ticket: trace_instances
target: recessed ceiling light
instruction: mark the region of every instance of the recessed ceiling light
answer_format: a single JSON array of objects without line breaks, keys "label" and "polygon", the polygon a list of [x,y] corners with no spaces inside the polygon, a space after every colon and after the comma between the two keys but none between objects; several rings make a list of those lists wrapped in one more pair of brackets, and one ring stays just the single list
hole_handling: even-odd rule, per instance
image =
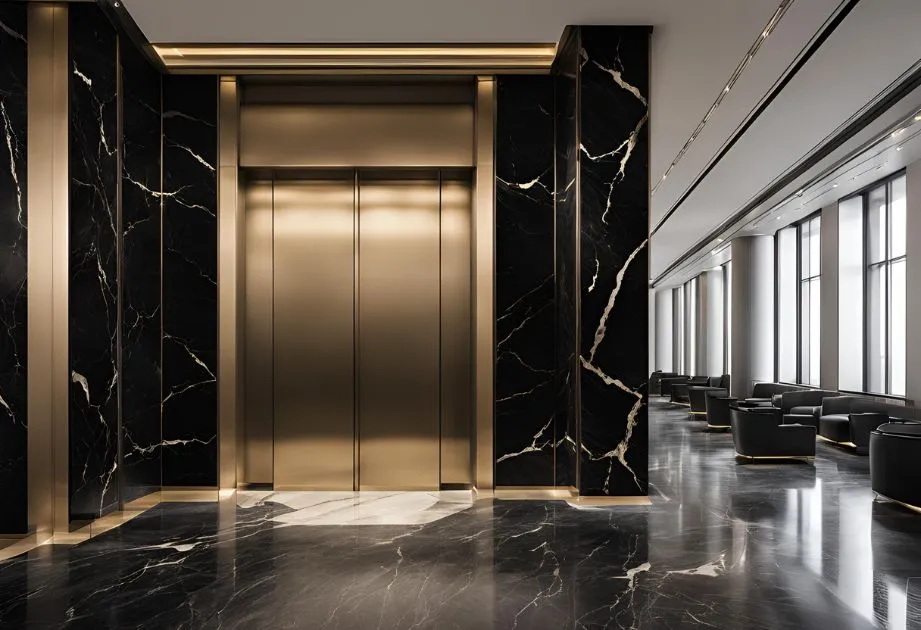
[{"label": "recessed ceiling light", "polygon": [[804,189],[800,189],[796,194],[797,197],[802,197],[804,193]]},{"label": "recessed ceiling light", "polygon": [[718,238],[717,241],[719,243],[721,243],[725,240],[722,238]]},{"label": "recessed ceiling light", "polygon": [[921,114],[919,114],[915,116],[914,119],[915,122],[921,121]]},{"label": "recessed ceiling light", "polygon": [[840,185],[837,183],[833,183],[832,186],[832,188],[836,188]]},{"label": "recessed ceiling light", "polygon": [[897,137],[903,133],[904,133],[905,129],[901,128],[896,130],[890,136],[894,138]]},{"label": "recessed ceiling light", "polygon": [[900,146],[896,147],[896,151],[902,151],[904,147],[904,145],[898,145]]}]

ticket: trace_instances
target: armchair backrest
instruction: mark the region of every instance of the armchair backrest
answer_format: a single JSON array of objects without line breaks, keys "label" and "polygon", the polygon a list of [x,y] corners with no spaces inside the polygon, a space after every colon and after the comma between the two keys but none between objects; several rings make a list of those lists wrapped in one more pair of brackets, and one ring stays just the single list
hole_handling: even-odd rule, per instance
[{"label": "armchair backrest", "polygon": [[751,398],[771,398],[775,395],[784,393],[790,391],[798,391],[804,389],[804,388],[800,386],[769,382],[764,382],[760,383],[756,383],[753,387]]},{"label": "armchair backrest", "polygon": [[781,394],[781,402],[780,407],[784,413],[789,413],[793,407],[802,406],[821,406],[825,398],[840,396],[839,392],[827,390],[818,390],[806,389],[808,390],[789,391]]},{"label": "armchair backrest", "polygon": [[837,396],[823,399],[821,415],[824,416],[836,414],[847,414],[851,412],[855,406],[868,399],[856,396]]}]

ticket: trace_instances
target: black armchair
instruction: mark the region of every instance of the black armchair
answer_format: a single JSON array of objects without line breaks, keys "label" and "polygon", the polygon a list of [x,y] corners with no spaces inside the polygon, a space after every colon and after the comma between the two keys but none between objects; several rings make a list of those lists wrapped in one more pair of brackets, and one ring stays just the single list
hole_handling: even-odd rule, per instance
[{"label": "black armchair", "polygon": [[671,397],[671,389],[674,384],[681,383],[686,383],[690,377],[686,375],[678,375],[674,376],[661,378],[659,386],[660,395],[662,396]]},{"label": "black armchair", "polygon": [[921,456],[921,424],[886,423],[871,432],[869,446],[871,486],[873,491],[887,498],[917,509],[921,508],[921,468],[917,465]]},{"label": "black armchair", "polygon": [[730,407],[739,400],[736,398],[725,396],[705,396],[707,427],[713,429],[729,429],[731,425],[730,420]]},{"label": "black armchair", "polygon": [[786,392],[781,394],[780,407],[784,415],[784,424],[808,424],[814,426],[818,429],[819,418],[824,399],[840,396],[839,392],[827,390],[811,390],[806,390]]},{"label": "black armchair", "polygon": [[649,384],[649,395],[661,395],[661,383],[663,379],[678,376],[675,372],[665,372],[656,370],[650,377]]},{"label": "black armchair", "polygon": [[725,397],[729,396],[729,375],[725,374],[719,377],[709,377],[707,385],[693,385],[688,387],[688,397],[690,405],[690,413],[694,415],[706,416],[706,397],[711,396],[721,396]]},{"label": "black armchair", "polygon": [[685,382],[673,383],[671,389],[671,395],[670,402],[676,404],[689,405],[689,389],[693,386],[706,386],[709,381],[708,377],[702,376],[691,377]]},{"label": "black armchair", "polygon": [[760,458],[772,459],[777,458],[806,458],[815,456],[815,427],[794,424],[788,425],[782,424],[783,417],[779,408],[741,408],[735,407],[730,409],[730,418],[733,440],[736,451],[741,456],[753,459]]}]

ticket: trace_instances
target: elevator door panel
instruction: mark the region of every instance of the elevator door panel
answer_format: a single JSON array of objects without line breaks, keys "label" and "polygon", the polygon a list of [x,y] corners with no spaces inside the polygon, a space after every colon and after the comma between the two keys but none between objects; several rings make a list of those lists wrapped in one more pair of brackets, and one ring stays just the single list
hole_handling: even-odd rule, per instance
[{"label": "elevator door panel", "polygon": [[274,412],[275,424],[274,483],[276,489],[353,490],[355,432],[354,341],[355,190],[353,180],[308,180],[294,181],[276,180],[274,188],[274,379],[275,383]]},{"label": "elevator door panel", "polygon": [[361,178],[359,186],[359,265],[358,330],[359,484],[363,489],[439,489],[439,415],[440,255],[439,184],[437,179],[381,180]]}]

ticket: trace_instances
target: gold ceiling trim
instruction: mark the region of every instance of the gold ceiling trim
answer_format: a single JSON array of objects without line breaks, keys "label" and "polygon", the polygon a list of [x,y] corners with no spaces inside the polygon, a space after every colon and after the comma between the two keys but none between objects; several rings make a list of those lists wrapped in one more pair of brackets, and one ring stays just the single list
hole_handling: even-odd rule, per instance
[{"label": "gold ceiling trim", "polygon": [[272,74],[363,74],[384,72],[400,74],[487,74],[495,72],[548,73],[556,53],[556,44],[422,45],[397,46],[379,45],[294,45],[160,44],[151,46],[169,71],[180,73]]}]

